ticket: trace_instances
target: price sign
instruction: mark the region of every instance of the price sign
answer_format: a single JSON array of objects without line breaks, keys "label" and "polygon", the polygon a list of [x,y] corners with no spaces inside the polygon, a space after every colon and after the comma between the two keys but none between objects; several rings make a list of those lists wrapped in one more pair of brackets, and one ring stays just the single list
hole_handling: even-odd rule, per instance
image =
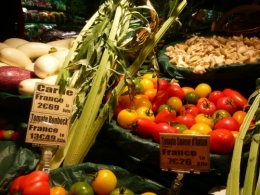
[{"label": "price sign", "polygon": [[31,143],[37,144],[52,145],[65,146],[66,144],[70,122],[70,118],[72,110],[73,102],[75,94],[75,89],[70,88],[66,88],[63,94],[60,95],[59,86],[53,85],[49,85],[41,83],[36,83],[35,89],[32,106],[29,118],[28,123],[26,138],[26,142]]},{"label": "price sign", "polygon": [[166,170],[174,170],[191,172],[198,172],[202,171],[204,172],[209,171],[210,167],[210,158],[209,135],[197,135],[177,134],[173,134],[161,133],[160,136],[160,165],[161,169]]}]

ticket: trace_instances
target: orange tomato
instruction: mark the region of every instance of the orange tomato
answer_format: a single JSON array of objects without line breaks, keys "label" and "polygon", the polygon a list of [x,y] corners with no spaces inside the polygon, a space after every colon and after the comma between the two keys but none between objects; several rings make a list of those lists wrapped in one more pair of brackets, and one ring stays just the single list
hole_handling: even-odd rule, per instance
[{"label": "orange tomato", "polygon": [[239,133],[239,131],[231,131],[231,132],[233,135],[236,141],[236,139]]},{"label": "orange tomato", "polygon": [[183,90],[186,95],[188,92],[194,92],[194,88],[186,86],[181,88],[183,89]]},{"label": "orange tomato", "polygon": [[232,116],[240,125],[243,123],[244,119],[245,118],[247,113],[245,111],[239,110],[235,112]]},{"label": "orange tomato", "polygon": [[[131,100],[129,95],[127,94],[125,95],[121,95],[118,97],[118,101],[120,105],[121,105],[125,108],[132,108],[133,106],[133,101]],[[123,91],[122,94],[128,90],[128,87],[126,86]]]},{"label": "orange tomato", "polygon": [[51,187],[50,191],[50,195],[66,195],[67,193],[65,189],[61,186],[55,186]]},{"label": "orange tomato", "polygon": [[157,93],[157,89],[153,88],[151,89],[149,89],[144,92],[144,96],[145,94],[149,99],[151,102],[153,100]]},{"label": "orange tomato", "polygon": [[206,101],[209,99],[205,97],[201,97],[203,98],[199,98],[197,103],[201,102]]}]

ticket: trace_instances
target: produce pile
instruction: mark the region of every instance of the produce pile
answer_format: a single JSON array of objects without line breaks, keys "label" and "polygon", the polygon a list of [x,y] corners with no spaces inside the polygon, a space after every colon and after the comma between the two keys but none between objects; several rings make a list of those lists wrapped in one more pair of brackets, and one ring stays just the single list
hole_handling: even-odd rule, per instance
[{"label": "produce pile", "polygon": [[[37,194],[48,195],[103,195],[134,195],[135,193],[129,188],[124,186],[120,186],[120,182],[118,182],[118,179],[115,173],[112,170],[104,168],[92,173],[89,173],[85,181],[79,181],[75,182],[70,186],[68,190],[64,186],[60,185],[51,184],[51,180],[50,175],[43,171],[34,171],[28,174],[17,177],[11,184],[9,190],[10,195],[22,194],[25,195],[33,195]],[[140,194],[143,195],[156,195],[154,192],[145,191]]]},{"label": "produce pile", "polygon": [[228,64],[235,64],[250,63],[259,61],[260,47],[260,41],[258,37],[244,37],[243,35],[230,37],[225,37],[215,35],[210,37],[195,36],[183,42],[175,44],[177,45],[167,46],[165,54],[170,57],[169,62],[178,67],[190,68],[194,70],[192,71],[197,74],[202,74],[206,72],[206,70],[212,67],[220,66]]},{"label": "produce pile", "polygon": [[187,86],[180,86],[178,82],[174,79],[170,81],[165,79],[153,77],[151,72],[135,78],[134,82],[141,92],[131,100],[128,95],[119,96],[117,109],[114,116],[119,126],[129,130],[134,134],[146,138],[152,138],[154,142],[159,143],[159,133],[171,133],[194,134],[210,134],[210,148],[212,153],[224,155],[232,153],[235,141],[241,125],[246,115],[246,108],[247,100],[242,94],[235,90],[228,88],[221,90],[213,89],[206,83],[200,83],[194,88]]},{"label": "produce pile", "polygon": [[36,82],[41,82],[47,84],[55,84],[57,77],[67,55],[72,45],[74,39],[73,38],[54,41],[46,43],[38,42],[30,42],[26,40],[18,38],[9,38],[0,44],[0,91],[9,93],[13,94],[17,94],[29,96],[33,96],[34,87]]}]

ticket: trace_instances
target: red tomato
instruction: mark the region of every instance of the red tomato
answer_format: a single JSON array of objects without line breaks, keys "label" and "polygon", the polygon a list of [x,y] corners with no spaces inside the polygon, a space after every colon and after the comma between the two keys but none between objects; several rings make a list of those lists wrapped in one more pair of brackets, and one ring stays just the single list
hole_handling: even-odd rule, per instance
[{"label": "red tomato", "polygon": [[[167,89],[170,85],[170,84],[167,80],[163,79],[159,79],[158,81],[153,84],[155,84],[154,87],[155,89],[162,90],[167,90]],[[159,87],[157,86],[158,84],[159,82]]]},{"label": "red tomato", "polygon": [[195,105],[191,104],[187,104],[182,106],[181,107],[178,112],[179,112],[180,115],[187,114],[192,114],[194,117],[198,115],[199,113],[198,109]]},{"label": "red tomato", "polygon": [[210,151],[213,153],[222,155],[226,155],[232,153],[234,147],[235,139],[231,131],[224,129],[218,129],[211,131],[207,134],[210,135]]},{"label": "red tomato", "polygon": [[239,109],[243,109],[246,104],[247,104],[247,100],[243,95],[238,92],[238,91],[227,88],[223,90],[224,95],[232,98],[236,104]]},{"label": "red tomato", "polygon": [[173,84],[169,86],[167,90],[169,97],[177,97],[182,100],[184,99],[185,94],[183,90],[180,86],[176,85],[173,85]]},{"label": "red tomato", "polygon": [[182,124],[186,125],[189,129],[196,123],[195,118],[192,114],[187,114],[189,113],[185,114],[184,114],[177,116],[175,120],[173,121],[177,124]]},{"label": "red tomato", "polygon": [[168,92],[165,90],[159,90],[154,98],[151,103],[152,103],[152,110],[155,114],[157,112],[159,107],[161,106],[159,105],[165,104],[167,103],[168,97]]},{"label": "red tomato", "polygon": [[215,124],[214,129],[226,129],[230,131],[239,131],[240,125],[233,117],[229,116],[230,117],[225,117],[223,118]]},{"label": "red tomato", "polygon": [[198,110],[198,112],[203,114],[210,115],[210,116],[214,114],[213,113],[216,111],[216,107],[214,103],[208,100],[203,101],[199,102],[198,102],[196,106]]},{"label": "red tomato", "polygon": [[209,96],[208,99],[210,101],[214,103],[215,104],[216,104],[217,100],[222,97],[224,97],[224,93],[223,92],[219,90],[214,90],[216,91],[212,91]]},{"label": "red tomato", "polygon": [[9,190],[10,194],[11,195],[19,194],[24,195],[36,195],[34,194],[41,195],[50,195],[50,183],[49,185],[50,180],[49,175],[46,173],[42,171],[34,171],[29,174],[17,177],[12,183]]},{"label": "red tomato", "polygon": [[216,104],[216,106],[217,110],[222,109],[227,110],[225,111],[229,112],[230,115],[233,115],[237,110],[238,109],[236,104],[232,98],[227,96],[223,96],[225,97],[221,97],[220,100],[219,98]]},{"label": "red tomato", "polygon": [[173,110],[169,109],[165,109],[161,111],[155,116],[155,118],[154,122],[157,123],[166,123],[170,124],[173,123],[176,117],[176,112]]},{"label": "red tomato", "polygon": [[147,138],[151,138],[153,136],[153,132],[155,128],[156,124],[152,121],[146,118],[139,117],[134,119],[130,126],[133,133],[139,136],[141,136]]},{"label": "red tomato", "polygon": [[153,139],[156,143],[160,143],[160,133],[179,133],[179,130],[171,126],[167,123],[158,123],[158,125],[157,123],[153,132]]}]

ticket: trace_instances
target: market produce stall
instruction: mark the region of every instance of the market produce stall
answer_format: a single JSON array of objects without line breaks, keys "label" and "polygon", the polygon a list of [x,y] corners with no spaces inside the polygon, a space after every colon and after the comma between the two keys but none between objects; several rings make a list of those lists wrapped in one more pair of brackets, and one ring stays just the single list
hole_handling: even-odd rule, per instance
[{"label": "market produce stall", "polygon": [[[228,193],[232,193],[245,184],[253,169],[247,169],[248,159],[256,159],[257,154],[258,114],[258,90],[251,96],[258,86],[259,41],[257,37],[249,38],[243,35],[225,36],[213,32],[180,38],[180,34],[171,33],[179,22],[178,17],[189,4],[185,1],[172,2],[170,13],[156,12],[157,5],[153,6],[150,1],[139,2],[135,5],[128,1],[117,1],[109,0],[104,2],[86,24],[78,36],[44,43],[12,38],[6,40],[0,44],[0,82],[0,146],[1,164],[3,168],[0,172],[0,194],[26,193],[26,188],[35,185],[26,183],[34,174],[39,176],[40,182],[44,189],[43,195],[52,194],[55,187],[70,195],[76,193],[84,186],[86,194],[148,194],[152,195],[177,194],[185,195],[206,194],[215,186],[227,186]],[[252,178],[246,186],[246,192],[257,190]],[[102,176],[102,171],[110,175],[108,184]],[[166,168],[162,161],[170,155]],[[250,164],[256,167],[257,159]],[[239,169],[239,175],[232,172]],[[251,151],[250,143],[254,145]],[[102,193],[100,189],[108,191]]]}]

